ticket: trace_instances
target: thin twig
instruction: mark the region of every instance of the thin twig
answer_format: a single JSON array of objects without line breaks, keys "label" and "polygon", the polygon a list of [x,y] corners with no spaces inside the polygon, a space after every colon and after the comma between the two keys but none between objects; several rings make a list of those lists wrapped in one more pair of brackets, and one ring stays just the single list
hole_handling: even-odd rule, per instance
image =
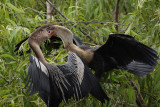
[{"label": "thin twig", "polygon": [[84,31],[80,29],[81,32],[85,35],[92,41],[94,41],[95,44],[97,45],[97,44],[94,40],[89,34]]},{"label": "thin twig", "polygon": [[27,9],[29,9],[37,13],[42,15],[47,16],[47,15],[40,12],[30,7],[27,7]]},{"label": "thin twig", "polygon": [[[41,0],[40,0],[43,4],[45,6],[46,5],[45,2],[44,2]],[[37,1],[38,1],[38,0],[37,0]]]},{"label": "thin twig", "polygon": [[110,25],[108,24],[119,25],[123,25],[124,27],[125,24],[116,23],[112,22],[102,22],[90,21],[86,21],[74,22],[69,21],[65,22],[56,22],[53,24],[64,24],[65,23],[76,24],[74,23],[78,24],[82,23],[87,24],[94,23],[103,24]]},{"label": "thin twig", "polygon": [[[41,1],[40,5],[44,10],[45,8],[45,6],[44,8],[45,4],[42,0],[40,0]],[[40,1],[38,0],[35,1],[38,2]],[[42,3],[42,4],[41,5],[41,3]]]}]

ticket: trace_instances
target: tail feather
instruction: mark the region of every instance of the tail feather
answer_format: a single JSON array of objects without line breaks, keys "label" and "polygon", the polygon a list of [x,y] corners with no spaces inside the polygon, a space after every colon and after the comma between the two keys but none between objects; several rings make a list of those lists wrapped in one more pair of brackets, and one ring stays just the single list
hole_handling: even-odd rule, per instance
[{"label": "tail feather", "polygon": [[153,66],[150,66],[150,65],[135,61],[132,61],[131,63],[126,66],[126,68],[128,71],[129,72],[139,76],[145,76],[146,74],[150,74],[153,70]]},{"label": "tail feather", "polygon": [[100,84],[97,79],[93,74],[89,74],[89,75],[91,79],[91,81],[90,81],[92,86],[91,91],[90,93],[96,98],[102,102],[100,103],[104,103],[106,99],[107,100],[109,101],[109,98],[104,91],[100,85]]}]

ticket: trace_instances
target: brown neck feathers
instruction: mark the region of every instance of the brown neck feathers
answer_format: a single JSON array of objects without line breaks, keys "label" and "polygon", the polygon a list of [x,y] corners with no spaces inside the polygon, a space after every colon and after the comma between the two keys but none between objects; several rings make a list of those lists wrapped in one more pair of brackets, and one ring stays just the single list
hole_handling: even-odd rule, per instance
[{"label": "brown neck feathers", "polygon": [[84,50],[73,44],[70,44],[65,47],[67,51],[70,51],[75,53],[81,57],[88,63],[90,63],[92,59],[94,54],[93,53],[92,51],[88,50]]},{"label": "brown neck feathers", "polygon": [[30,46],[34,52],[36,56],[42,63],[46,64],[47,62],[45,59],[43,54],[38,43],[37,43],[33,40],[30,38],[29,37],[29,41],[28,41]]}]

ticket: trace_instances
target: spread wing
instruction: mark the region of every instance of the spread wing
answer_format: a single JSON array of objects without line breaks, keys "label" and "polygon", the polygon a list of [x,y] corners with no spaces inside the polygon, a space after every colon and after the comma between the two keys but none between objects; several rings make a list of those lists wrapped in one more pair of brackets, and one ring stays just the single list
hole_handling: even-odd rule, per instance
[{"label": "spread wing", "polygon": [[[144,74],[148,74],[150,69],[150,73],[152,70],[153,72],[153,67],[156,66],[158,57],[157,54],[157,52],[151,48],[139,42],[132,37],[128,35],[120,34],[111,34],[109,37],[108,41],[98,49],[94,52],[102,56],[103,59],[106,60],[105,64],[106,62],[107,64],[107,58],[108,58],[112,59],[115,64],[120,67],[125,69],[129,69],[131,68],[130,72],[131,72],[137,75],[143,76],[143,75]],[[149,70],[144,70],[144,72],[143,73],[139,72],[138,71],[140,68],[142,72],[143,67],[144,68],[147,67],[149,68]],[[135,72],[134,71],[133,67],[140,67],[139,69],[135,69]],[[148,72],[144,73],[146,71]],[[138,73],[134,73],[136,72]]]},{"label": "spread wing", "polygon": [[37,92],[38,92],[41,98],[46,102],[48,101],[48,96],[50,92],[50,88],[48,76],[49,76],[47,68],[45,67],[43,63],[42,63],[35,57],[31,55],[30,58],[30,63],[28,71],[28,74],[26,78],[26,84],[25,88],[29,87],[28,90],[28,91],[30,94],[31,95]]},{"label": "spread wing", "polygon": [[67,86],[69,86],[70,85],[65,78],[65,77],[61,71],[57,68],[57,66],[51,64],[47,64],[45,65],[42,63],[35,57],[31,55],[30,58],[30,63],[28,73],[26,80],[26,82],[27,82],[25,87],[29,87],[28,90],[28,91],[30,94],[31,95],[37,92],[38,92],[43,101],[48,105],[48,104],[51,105],[51,104],[55,105],[59,105],[59,103],[63,100],[61,99],[65,99],[64,97],[65,93],[64,90],[67,90]]},{"label": "spread wing", "polygon": [[84,97],[88,95],[90,93],[95,97],[101,101],[103,103],[106,98],[108,101],[108,97],[107,96],[101,87],[99,83],[94,76],[88,67],[86,62],[74,53],[73,52],[69,52],[68,55],[68,62],[66,64],[62,65],[58,65],[58,68],[64,73],[66,78],[69,82],[71,84],[70,91],[68,93],[71,98],[72,96],[74,100],[79,100]]},{"label": "spread wing", "polygon": [[68,60],[66,64],[62,65],[57,65],[58,68],[64,73],[66,78],[70,84],[71,85],[67,87],[69,88],[67,93],[66,95],[66,98],[71,98],[72,96],[74,100],[80,100],[82,97],[82,93],[80,87],[81,84],[83,80],[84,74],[84,65],[80,59],[75,53],[69,52],[68,55]]}]

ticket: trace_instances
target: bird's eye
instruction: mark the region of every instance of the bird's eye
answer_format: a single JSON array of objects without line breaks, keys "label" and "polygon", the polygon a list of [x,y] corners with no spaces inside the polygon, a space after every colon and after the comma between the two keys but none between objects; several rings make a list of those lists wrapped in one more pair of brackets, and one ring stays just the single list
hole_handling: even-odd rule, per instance
[{"label": "bird's eye", "polygon": [[50,29],[49,31],[48,29],[48,33],[51,33]]}]

